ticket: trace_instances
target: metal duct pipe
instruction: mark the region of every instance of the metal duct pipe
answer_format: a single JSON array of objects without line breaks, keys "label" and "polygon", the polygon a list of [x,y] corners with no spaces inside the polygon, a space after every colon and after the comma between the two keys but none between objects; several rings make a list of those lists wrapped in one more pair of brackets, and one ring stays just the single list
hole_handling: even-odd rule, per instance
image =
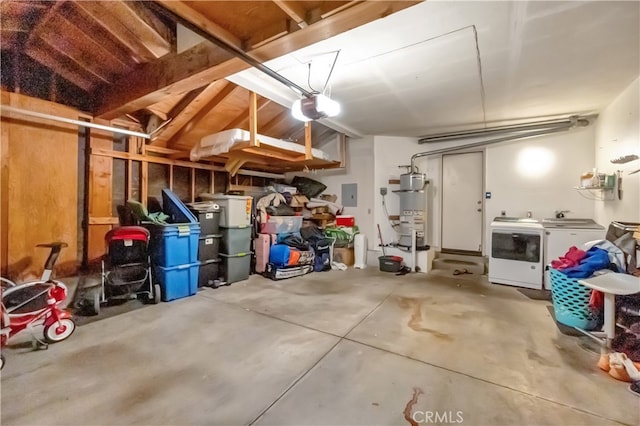
[{"label": "metal duct pipe", "polygon": [[450,133],[444,133],[427,136],[420,138],[418,142],[420,144],[436,142],[441,142],[483,136],[496,135],[508,133],[513,133],[537,130],[541,130],[555,128],[559,126],[576,123],[578,121],[587,121],[594,116],[582,117],[572,116],[564,119],[541,121],[532,123],[493,127],[489,128],[461,131]]},{"label": "metal duct pipe", "polygon": [[454,147],[444,148],[426,152],[416,153],[411,158],[411,168],[410,170],[412,173],[417,170],[415,166],[415,159],[423,157],[457,151],[463,149],[473,148],[482,146],[491,145],[497,143],[540,136],[559,132],[569,130],[576,127],[587,127],[590,123],[590,121],[585,119],[577,119],[573,122],[547,129],[540,130],[522,134],[511,135],[495,139],[492,139]]}]

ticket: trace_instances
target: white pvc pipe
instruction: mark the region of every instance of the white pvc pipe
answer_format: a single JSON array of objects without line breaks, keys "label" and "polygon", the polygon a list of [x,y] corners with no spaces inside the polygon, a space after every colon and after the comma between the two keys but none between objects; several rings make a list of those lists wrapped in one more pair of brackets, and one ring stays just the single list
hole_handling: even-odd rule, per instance
[{"label": "white pvc pipe", "polygon": [[[0,113],[14,113],[22,115],[45,119],[67,123],[85,127],[94,128],[111,132],[150,139],[152,135],[155,131],[151,134],[142,133],[120,128],[97,124],[89,122],[61,117],[53,115],[25,110],[5,105],[0,105]],[[240,169],[237,174],[260,177],[281,179],[285,176],[282,174],[278,174]],[[167,121],[160,126],[162,127],[168,123]],[[159,127],[156,131],[160,129]]]},{"label": "white pvc pipe", "polygon": [[125,129],[88,122],[42,113],[31,111],[4,105],[0,105],[0,112],[4,113],[7,112],[28,116],[45,119],[62,122],[79,126],[99,129],[125,135],[141,137],[146,139],[150,139],[151,135],[146,133],[138,132]]}]

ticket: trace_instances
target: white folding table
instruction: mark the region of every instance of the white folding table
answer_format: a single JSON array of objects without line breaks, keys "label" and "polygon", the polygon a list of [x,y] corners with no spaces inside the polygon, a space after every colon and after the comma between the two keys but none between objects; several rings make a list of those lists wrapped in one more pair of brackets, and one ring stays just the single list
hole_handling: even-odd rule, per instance
[{"label": "white folding table", "polygon": [[604,324],[602,332],[590,332],[577,328],[581,332],[597,340],[607,349],[611,349],[611,342],[615,335],[615,328],[616,324],[615,315],[615,295],[628,295],[640,292],[640,277],[636,277],[632,275],[623,273],[607,273],[599,276],[577,281],[582,285],[601,292],[604,294]]}]

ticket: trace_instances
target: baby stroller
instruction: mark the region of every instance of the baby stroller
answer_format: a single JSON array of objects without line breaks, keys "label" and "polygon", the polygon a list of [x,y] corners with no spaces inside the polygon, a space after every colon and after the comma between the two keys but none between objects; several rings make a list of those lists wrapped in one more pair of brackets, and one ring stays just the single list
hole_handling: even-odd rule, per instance
[{"label": "baby stroller", "polygon": [[149,253],[149,245],[150,235],[148,230],[142,227],[134,226],[124,226],[111,230],[106,234],[105,239],[107,246],[107,251],[102,261],[101,290],[93,294],[93,311],[99,315],[101,304],[114,300],[126,300],[135,298],[139,295],[145,295],[148,302],[156,304],[161,300],[160,285],[152,283],[151,264]]}]

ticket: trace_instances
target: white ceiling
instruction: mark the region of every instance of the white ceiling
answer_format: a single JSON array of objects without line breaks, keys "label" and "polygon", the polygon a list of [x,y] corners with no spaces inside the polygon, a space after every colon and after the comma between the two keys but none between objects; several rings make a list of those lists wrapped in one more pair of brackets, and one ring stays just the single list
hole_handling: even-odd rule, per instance
[{"label": "white ceiling", "polygon": [[[340,52],[327,89],[343,106],[340,116],[322,121],[328,126],[352,135],[391,135],[416,137],[461,128],[475,128],[507,121],[521,121],[584,112],[598,112],[607,105],[640,74],[640,2],[546,2],[536,1],[472,2],[428,1],[267,63],[272,68],[302,87],[308,87],[308,69],[311,62],[310,82],[313,89],[322,90],[336,52]],[[255,69],[251,69],[228,78],[233,81],[287,106],[298,97],[291,90]]]}]

